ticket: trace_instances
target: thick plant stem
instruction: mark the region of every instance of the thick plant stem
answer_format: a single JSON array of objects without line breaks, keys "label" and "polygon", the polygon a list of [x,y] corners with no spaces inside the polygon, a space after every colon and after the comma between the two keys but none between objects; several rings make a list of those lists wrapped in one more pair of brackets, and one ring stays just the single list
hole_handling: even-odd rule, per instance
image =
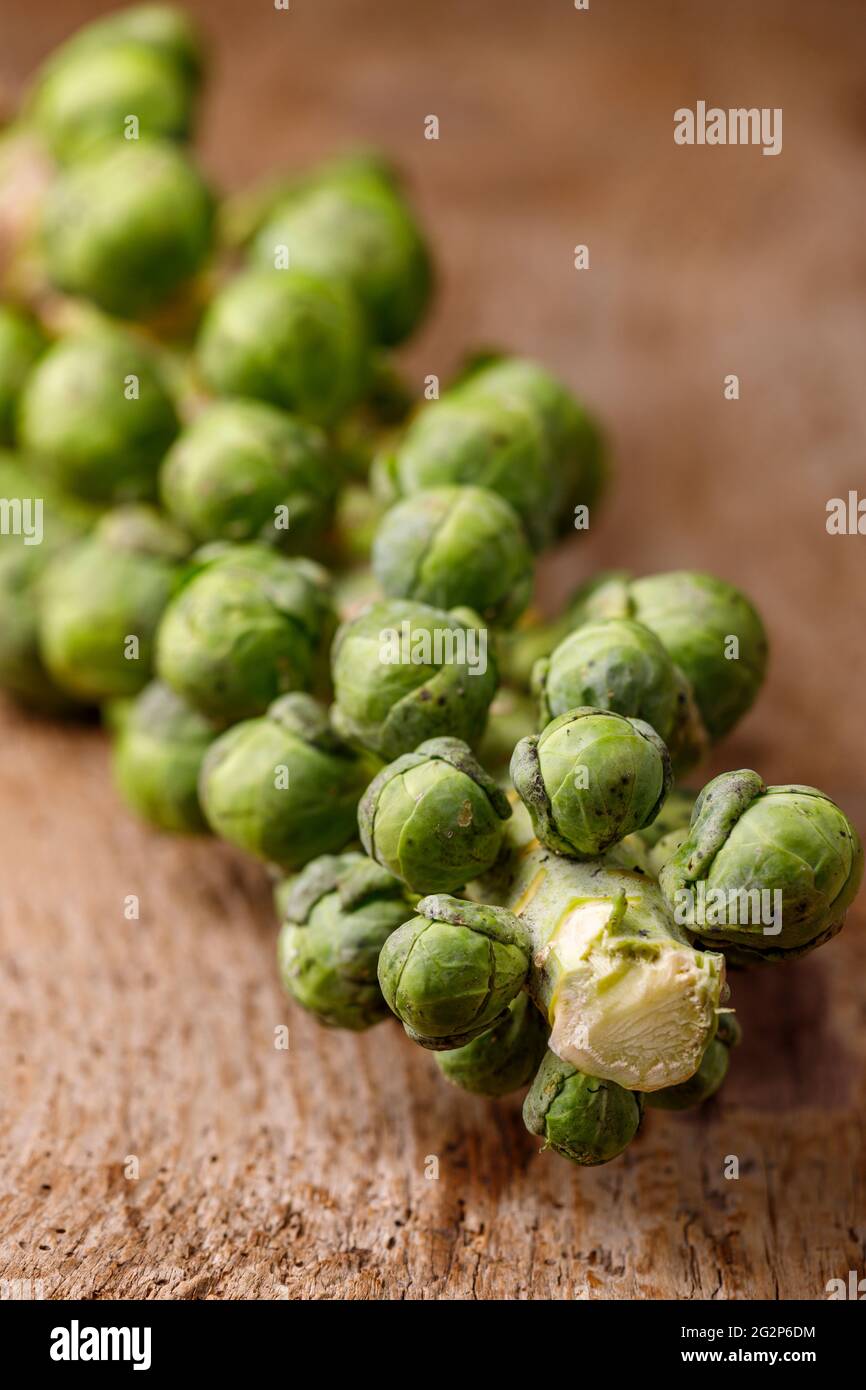
[{"label": "thick plant stem", "polygon": [[724,986],[724,962],[720,954],[696,951],[673,920],[656,882],[644,874],[620,867],[608,857],[579,863],[547,851],[533,838],[528,818],[518,812],[507,835],[507,846],[494,869],[476,885],[481,900],[510,909],[525,924],[532,942],[532,963],[526,987],[551,1025],[550,1050],[582,1071],[638,1091],[652,1091],[683,1082],[695,1073],[713,1033]]}]

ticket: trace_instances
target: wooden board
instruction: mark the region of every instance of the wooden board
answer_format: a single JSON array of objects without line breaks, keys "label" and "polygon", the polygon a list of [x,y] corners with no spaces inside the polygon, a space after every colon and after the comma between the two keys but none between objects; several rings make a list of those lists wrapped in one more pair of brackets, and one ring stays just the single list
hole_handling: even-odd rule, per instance
[{"label": "wooden board", "polygon": [[[452,1091],[395,1022],[360,1038],[323,1032],[282,998],[274,976],[274,929],[264,874],[222,846],[162,838],[133,823],[112,795],[105,742],[97,731],[45,725],[5,710],[0,718],[0,916],[4,1002],[0,1142],[0,1278],[42,1280],[45,1297],[290,1298],[823,1298],[827,1279],[866,1272],[866,943],[862,905],[837,941],[808,960],[733,979],[745,1035],[722,1098],[696,1116],[653,1115],[622,1161],[584,1172],[538,1150],[520,1123],[519,1099],[495,1105]],[[760,702],[705,770],[753,765],[770,781],[808,781],[827,788],[866,829],[866,756],[862,734],[866,537],[826,535],[825,502],[864,485],[866,301],[862,5],[851,3],[595,4],[584,14],[563,0],[537,5],[459,0],[409,8],[395,0],[294,0],[290,9],[201,1],[217,67],[201,132],[205,164],[226,188],[353,143],[381,144],[403,162],[434,239],[442,274],[436,313],[404,358],[415,379],[448,372],[473,345],[499,343],[537,355],[559,369],[604,417],[614,444],[617,483],[588,537],[545,564],[544,596],[549,605],[598,567],[699,565],[741,582],[765,612],[774,648],[771,674]],[[784,152],[774,159],[753,148],[677,148],[672,140],[674,108],[696,102],[783,107]],[[33,8],[12,0],[5,7],[0,83],[7,96],[53,43],[98,6],[66,0]],[[723,400],[723,376],[740,375],[741,400]],[[590,270],[571,268],[576,243],[590,245]],[[427,114],[441,121],[439,142],[422,139]],[[140,920],[126,920],[125,899],[139,896]],[[289,1026],[289,1050],[273,1046],[279,1026]],[[729,1155],[740,1161],[737,1181],[723,1176]]]}]

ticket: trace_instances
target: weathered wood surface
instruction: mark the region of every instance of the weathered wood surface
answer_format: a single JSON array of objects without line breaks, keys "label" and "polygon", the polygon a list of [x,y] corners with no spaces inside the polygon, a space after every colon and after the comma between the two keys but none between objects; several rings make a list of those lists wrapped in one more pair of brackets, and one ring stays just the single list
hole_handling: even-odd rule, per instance
[{"label": "weathered wood surface", "polygon": [[[111,795],[105,741],[95,730],[62,730],[4,711],[0,725],[0,915],[4,1004],[0,1138],[0,1278],[43,1280],[46,1297],[291,1298],[823,1297],[827,1279],[866,1272],[866,924],[861,906],[838,940],[809,960],[733,980],[746,1036],[722,1098],[697,1116],[654,1115],[622,1161],[581,1172],[537,1151],[513,1103],[489,1104],[446,1088],[430,1059],[388,1024],[361,1038],[324,1033],[282,999],[273,971],[274,929],[263,875],[224,848],[157,837],[132,822]],[[200,1],[219,66],[203,127],[204,159],[226,187],[360,140],[385,145],[406,165],[438,249],[443,281],[436,313],[406,359],[416,376],[449,370],[474,343],[507,343],[556,365],[602,413],[615,441],[617,485],[591,536],[546,567],[550,601],[600,565],[700,565],[741,581],[765,612],[773,639],[773,667],[763,699],[707,770],[753,765],[769,780],[818,782],[866,825],[866,756],[862,734],[866,539],[825,534],[825,501],[864,484],[866,321],[864,249],[866,106],[861,57],[866,18],[859,3],[599,4],[580,14],[565,0],[539,6],[456,0],[410,8],[394,0],[295,0],[291,9]],[[702,98],[713,104],[784,107],[784,152],[776,159],[749,148],[676,149],[672,110]],[[5,3],[0,81],[8,94],[47,48],[96,5]],[[572,270],[575,243],[590,244],[591,270]],[[722,377],[740,374],[741,401],[723,400]],[[422,140],[423,117],[441,118],[439,143]],[[140,895],[141,920],[124,919],[125,895]],[[289,1026],[290,1050],[274,1050],[274,1028]],[[723,1178],[725,1156],[739,1157],[739,1181]],[[439,1180],[424,1177],[429,1155],[439,1159]],[[138,1181],[124,1176],[129,1155],[140,1162]]]}]

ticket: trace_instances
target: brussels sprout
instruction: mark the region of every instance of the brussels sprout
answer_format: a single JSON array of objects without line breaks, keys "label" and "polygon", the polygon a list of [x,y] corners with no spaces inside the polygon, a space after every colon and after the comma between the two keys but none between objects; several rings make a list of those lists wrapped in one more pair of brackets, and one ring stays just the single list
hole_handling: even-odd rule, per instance
[{"label": "brussels sprout", "polygon": [[508,625],[518,617],[530,599],[533,582],[533,558],[519,519],[510,504],[493,492],[473,486],[454,486],[420,492],[394,506],[381,522],[373,544],[372,561],[374,571],[388,597],[411,599],[443,608],[469,606],[486,620]]},{"label": "brussels sprout", "polygon": [[636,1135],[641,1119],[641,1101],[631,1092],[613,1082],[592,1077],[578,1070],[549,1051],[543,1060],[524,1103],[523,1116],[527,1130],[545,1140],[543,1148],[551,1148],[562,1156],[582,1166],[592,1166],[608,1162],[621,1154]]},{"label": "brussels sprout", "polygon": [[[333,433],[334,443],[346,474],[366,481],[381,445],[384,433],[404,424],[414,405],[413,389],[387,353],[374,351],[369,361],[369,380],[363,398],[353,410],[338,423]],[[375,500],[381,516],[388,504],[389,498],[377,496]]]},{"label": "brussels sprout", "polygon": [[113,750],[113,767],[116,784],[127,805],[151,825],[166,831],[196,832],[208,829],[199,804],[197,787],[200,770],[206,751],[217,735],[214,726],[167,687],[156,681],[146,686],[120,717]]},{"label": "brussels sprout", "polygon": [[28,374],[45,347],[45,341],[40,329],[28,316],[8,305],[0,304],[0,446],[11,444],[15,436],[15,420],[19,395]]},{"label": "brussels sprout", "polygon": [[[536,610],[530,609],[522,618],[516,630],[501,634],[499,645],[500,667],[503,679],[506,683],[522,692],[529,691],[532,687],[534,674],[539,662],[550,655],[569,635],[574,629],[570,611],[568,607],[554,619],[542,619]],[[539,684],[542,677],[539,669]]]},{"label": "brussels sprout", "polygon": [[731,1049],[739,1044],[742,1035],[740,1026],[734,1014],[728,1011],[719,1013],[717,1033],[708,1045],[697,1071],[690,1079],[677,1086],[652,1093],[646,1097],[646,1103],[654,1108],[678,1111],[692,1108],[711,1098],[720,1088],[727,1074]]},{"label": "brussels sprout", "polygon": [[179,429],[177,413],[155,352],[132,336],[114,328],[103,328],[61,340],[51,347],[30,374],[19,405],[19,435],[22,448],[39,460],[54,482],[71,493],[94,502],[124,502],[150,499],[156,495],[158,465]]},{"label": "brussels sprout", "polygon": [[92,300],[107,313],[133,318],[158,308],[202,267],[212,244],[213,199],[197,171],[181,151],[168,142],[144,140],[103,143],[62,175],[48,192],[42,219],[42,243],[47,275],[60,290]]},{"label": "brussels sprout", "polygon": [[693,949],[685,932],[676,924],[655,881],[646,874],[623,866],[615,852],[601,860],[578,861],[558,856],[534,843],[528,815],[515,814],[506,828],[504,849],[492,871],[473,886],[473,895],[515,912],[530,936],[532,954],[527,989],[552,1026],[550,1049],[581,1071],[637,1091],[655,1091],[687,1080],[697,1069],[714,1030],[725,978],[723,956]]},{"label": "brussels sprout", "polygon": [[527,359],[502,357],[493,360],[467,376],[465,383],[455,390],[464,398],[495,401],[503,405],[529,409],[538,421],[548,443],[556,497],[555,511],[560,530],[573,525],[575,508],[579,505],[593,506],[604,485],[606,469],[603,443],[597,426],[567,388],[540,365]]},{"label": "brussels sprout", "polygon": [[366,340],[361,313],[351,292],[345,285],[299,270],[252,270],[235,277],[216,297],[203,322],[197,348],[199,364],[206,383],[219,394],[247,396],[281,406],[319,424],[332,424],[360,399],[366,384],[368,365]]},{"label": "brussels sprout", "polygon": [[752,704],[763,681],[767,662],[767,640],[761,619],[748,599],[733,586],[706,574],[682,571],[655,575],[633,581],[620,572],[600,576],[574,596],[570,607],[574,625],[600,617],[631,617],[649,628],[658,636],[690,688],[710,740],[715,742],[727,733]]},{"label": "brussels sprout", "polygon": [[549,723],[540,735],[525,738],[516,746],[510,767],[513,784],[528,808],[540,842],[559,853],[579,857],[596,856],[628,834],[653,821],[671,785],[670,759],[665,745],[648,723],[591,707],[574,709]]},{"label": "brussels sprout", "polygon": [[731,1009],[719,1010],[717,1021],[717,1028],[716,1037],[730,1049],[740,1045],[742,1038],[742,1028],[736,1015]]},{"label": "brussels sprout", "polygon": [[37,712],[56,715],[74,712],[79,703],[57,686],[48,673],[41,658],[38,635],[39,588],[44,574],[51,561],[62,551],[83,537],[93,520],[89,510],[62,497],[17,464],[14,456],[0,454],[0,506],[4,523],[0,529],[0,687],[25,706]]},{"label": "brussels sprout", "polygon": [[509,502],[517,513],[534,548],[539,549],[550,542],[553,530],[555,503],[552,471],[546,442],[537,420],[528,411],[489,400],[466,400],[448,395],[418,411],[393,454],[383,454],[376,464],[377,486],[392,499],[451,485],[475,485],[496,493]]},{"label": "brussels sprout", "polygon": [[334,578],[335,601],[341,622],[349,622],[365,611],[372,603],[381,600],[381,591],[371,571],[360,568],[337,573]]},{"label": "brussels sprout", "polygon": [[154,3],[130,6],[90,22],[75,32],[49,59],[48,68],[84,53],[121,47],[133,43],[150,51],[173,65],[192,85],[200,78],[203,65],[202,39],[197,26],[188,14],[177,6]]},{"label": "brussels sprout", "polygon": [[506,795],[473,757],[468,745],[454,737],[425,740],[413,753],[404,754],[381,771],[368,788],[360,804],[358,817],[361,840],[366,852],[417,893],[453,892],[491,867],[499,853],[503,822],[512,814]]},{"label": "brussels sprout", "polygon": [[648,875],[651,871],[649,864],[650,853],[643,841],[640,832],[634,832],[609,848],[602,857],[604,863],[610,866]]},{"label": "brussels sprout", "polygon": [[238,723],[218,737],[206,753],[200,774],[199,793],[206,820],[216,835],[287,872],[297,870],[318,855],[341,850],[356,834],[357,802],[370,777],[371,765],[343,745],[329,726],[327,712],[310,696],[298,692],[276,699],[264,716]]},{"label": "brussels sprout", "polygon": [[460,1047],[506,1019],[508,1006],[524,985],[529,967],[530,943],[526,930],[511,912],[436,894],[420,900],[416,916],[403,924],[384,944],[379,959],[379,982],[385,999],[412,1039],[435,1051]]},{"label": "brussels sprout", "polygon": [[658,879],[663,868],[674,856],[678,852],[688,835],[688,827],[682,827],[663,834],[647,852],[646,869]]},{"label": "brussels sprout", "polygon": [[181,565],[189,546],[187,538],[151,508],[141,505],[117,509],[101,518],[92,535],[60,554],[49,566],[40,587],[39,641],[43,662],[58,685],[80,699],[98,701],[134,695],[146,685],[151,676],[154,634],[160,617],[179,578]]},{"label": "brussels sprout", "polygon": [[216,543],[200,552],[189,576],[166,611],[157,636],[156,664],[160,678],[207,716],[226,723],[260,714],[281,694],[314,686],[335,622],[330,584],[326,570],[308,559],[283,557],[265,546],[250,544],[234,546]]},{"label": "brussels sprout", "polygon": [[521,739],[533,733],[536,729],[535,702],[525,695],[506,686],[500,686],[490,707],[490,715],[485,732],[478,746],[478,758],[482,765],[495,773],[507,776],[514,748]]},{"label": "brussels sprout", "polygon": [[338,630],[332,654],[332,671],[335,693],[334,723],[341,735],[389,760],[412,750],[430,736],[451,735],[474,745],[483,731],[488,709],[498,684],[495,663],[487,650],[486,633],[472,616],[446,612],[422,604],[393,600],[374,604]]},{"label": "brussels sprout", "polygon": [[499,1097],[528,1086],[547,1051],[548,1028],[544,1018],[526,993],[522,992],[510,1003],[507,1013],[500,1022],[462,1047],[434,1052],[435,1061],[446,1080],[466,1091],[484,1096]]},{"label": "brussels sprout", "polygon": [[324,186],[338,186],[354,179],[371,180],[397,194],[400,189],[400,178],[389,157],[377,150],[360,148],[327,160],[310,171],[267,175],[258,182],[226,197],[220,209],[224,244],[233,249],[249,247],[264,226],[276,213]]},{"label": "brussels sprout", "polygon": [[282,984],[293,999],[327,1025],[361,1032],[391,1015],[377,982],[377,960],[388,936],[406,920],[409,903],[401,886],[392,876],[361,854],[348,852],[338,856],[324,855],[310,863],[293,881],[283,897],[284,919],[278,942],[278,964]]},{"label": "brussels sprout", "polygon": [[734,963],[775,962],[807,953],[839,932],[863,875],[863,850],[856,830],[838,806],[818,789],[796,785],[766,786],[753,770],[725,773],[708,783],[696,800],[688,836],[660,873],[660,885],[678,921],[700,942],[710,943]]},{"label": "brussels sprout", "polygon": [[675,1111],[685,1110],[701,1104],[712,1097],[720,1088],[727,1073],[729,1061],[729,1049],[717,1039],[713,1039],[708,1045],[697,1071],[690,1079],[676,1086],[647,1095],[646,1103],[653,1108]]},{"label": "brussels sprout", "polygon": [[571,632],[556,648],[550,657],[539,660],[533,672],[533,687],[539,698],[541,723],[545,723],[577,707],[591,706],[648,722],[663,740],[669,740],[677,722],[680,682],[672,661],[658,637],[642,624],[626,619],[591,622]]},{"label": "brussels sprout", "polygon": [[334,280],[345,280],[362,305],[374,339],[385,344],[399,343],[414,329],[422,317],[430,297],[432,277],[429,253],[415,220],[391,181],[368,169],[354,169],[337,176],[333,172],[300,188],[275,210],[258,233],[253,248],[254,263],[272,269],[287,252],[289,265]]},{"label": "brussels sprout", "polygon": [[331,517],[337,485],[335,466],[323,431],[263,402],[236,400],[212,403],[182,432],[163,462],[160,478],[161,495],[168,510],[198,541],[223,540],[238,541],[259,540],[285,550],[300,550],[321,534]]},{"label": "brussels sprout", "polygon": [[81,157],[103,140],[134,142],[143,136],[183,140],[189,135],[192,122],[193,91],[181,71],[153,49],[132,41],[102,47],[88,46],[66,54],[54,54],[31,96],[28,114],[54,156],[64,164]]},{"label": "brussels sprout", "polygon": [[596,428],[564,386],[537,364],[521,359],[494,359],[467,373],[439,402],[419,411],[394,453],[382,455],[376,469],[379,486],[392,497],[412,495],[419,491],[450,484],[475,484],[501,494],[518,511],[532,545],[539,550],[572,518],[575,506],[595,501],[603,480],[602,448]]},{"label": "brussels sprout", "polygon": [[670,792],[654,820],[639,831],[640,838],[648,848],[652,849],[671,833],[688,830],[697,793],[689,790],[677,788]]}]

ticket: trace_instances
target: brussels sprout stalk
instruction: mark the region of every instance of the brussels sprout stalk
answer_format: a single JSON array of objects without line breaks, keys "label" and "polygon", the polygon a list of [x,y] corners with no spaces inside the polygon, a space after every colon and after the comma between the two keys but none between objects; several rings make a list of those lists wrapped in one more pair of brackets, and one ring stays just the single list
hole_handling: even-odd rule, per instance
[{"label": "brussels sprout stalk", "polygon": [[532,952],[526,987],[551,1024],[551,1050],[581,1071],[637,1091],[652,1091],[683,1082],[695,1072],[713,1033],[724,983],[724,960],[719,954],[693,949],[684,931],[677,927],[656,884],[649,877],[602,860],[579,862],[556,856],[533,841],[524,817],[517,815],[506,837],[511,847],[490,875],[478,882],[479,895],[513,912],[529,934]]}]

